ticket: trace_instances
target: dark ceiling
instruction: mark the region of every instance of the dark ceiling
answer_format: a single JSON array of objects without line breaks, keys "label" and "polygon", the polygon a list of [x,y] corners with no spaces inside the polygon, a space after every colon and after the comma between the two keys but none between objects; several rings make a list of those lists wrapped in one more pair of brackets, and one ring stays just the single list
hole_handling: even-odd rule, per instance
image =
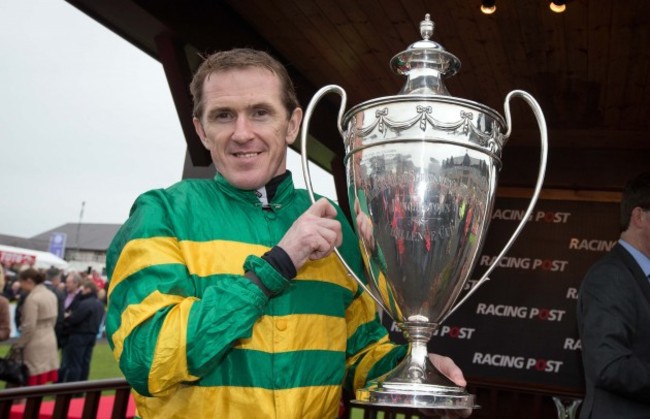
[{"label": "dark ceiling", "polygon": [[[201,148],[190,121],[191,109],[187,86],[201,53],[246,46],[269,50],[287,65],[299,91],[302,104],[306,106],[315,91],[326,84],[339,84],[348,93],[348,108],[369,99],[397,94],[404,81],[387,67],[391,57],[419,39],[419,23],[427,12],[437,25],[432,39],[462,60],[460,73],[446,81],[452,95],[484,103],[503,115],[503,101],[510,90],[523,89],[535,96],[545,114],[549,131],[550,152],[545,188],[568,191],[618,191],[626,179],[650,166],[650,0],[569,0],[566,12],[558,15],[550,11],[546,0],[497,0],[497,13],[488,16],[479,12],[480,0],[187,0],[66,0],[163,63],[188,145],[189,154],[195,166],[209,165],[209,155]],[[539,158],[539,136],[532,113],[521,103],[513,103],[513,134],[503,153],[504,164],[500,184],[516,188],[530,188],[534,184]],[[344,149],[334,123],[339,101],[335,95],[320,104],[310,126],[315,140],[309,144],[310,157],[326,168],[336,170]]]}]

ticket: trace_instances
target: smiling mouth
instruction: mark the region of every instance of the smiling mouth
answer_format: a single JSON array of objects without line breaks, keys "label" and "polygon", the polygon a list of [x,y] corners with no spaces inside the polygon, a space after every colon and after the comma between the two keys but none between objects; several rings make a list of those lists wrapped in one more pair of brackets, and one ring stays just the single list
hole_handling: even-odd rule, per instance
[{"label": "smiling mouth", "polygon": [[261,152],[236,152],[238,153],[233,153],[234,156],[238,158],[250,158],[255,157],[261,154]]}]

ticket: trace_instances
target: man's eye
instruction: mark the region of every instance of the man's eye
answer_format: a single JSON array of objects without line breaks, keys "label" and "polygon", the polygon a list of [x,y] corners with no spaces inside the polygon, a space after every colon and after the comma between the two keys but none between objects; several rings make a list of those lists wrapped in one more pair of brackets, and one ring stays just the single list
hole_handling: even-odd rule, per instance
[{"label": "man's eye", "polygon": [[264,109],[256,109],[254,112],[254,116],[258,118],[267,116],[269,114],[268,110]]},{"label": "man's eye", "polygon": [[233,116],[231,112],[225,111],[220,111],[218,112],[211,112],[209,115],[209,119],[210,121],[221,122],[227,122],[232,120]]}]

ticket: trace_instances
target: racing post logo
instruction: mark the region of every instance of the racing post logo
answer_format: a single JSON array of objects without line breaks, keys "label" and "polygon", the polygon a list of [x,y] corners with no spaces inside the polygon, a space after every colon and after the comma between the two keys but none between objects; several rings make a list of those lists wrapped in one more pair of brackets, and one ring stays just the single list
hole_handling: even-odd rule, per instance
[{"label": "racing post logo", "polygon": [[433,336],[446,337],[454,339],[463,339],[470,340],[476,329],[467,327],[451,326],[443,325],[434,332]]},{"label": "racing post logo", "polygon": [[581,250],[595,252],[607,252],[611,250],[617,242],[617,240],[608,240],[594,239],[576,238],[575,237],[569,239],[568,249],[573,250]]},{"label": "racing post logo", "polygon": [[520,306],[514,306],[495,304],[478,303],[476,307],[476,314],[489,316],[502,317],[525,319],[535,319],[539,320],[561,322],[567,310]]},{"label": "racing post logo", "polygon": [[530,357],[516,356],[504,354],[495,354],[476,352],[473,355],[472,363],[478,365],[485,365],[494,367],[515,369],[520,370],[528,370],[549,373],[559,373],[560,369],[563,365],[563,361],[543,359]]},{"label": "racing post logo", "polygon": [[[537,211],[531,214],[528,219],[528,222],[534,222],[558,224],[566,224],[571,216],[570,212]],[[492,216],[492,220],[518,221],[522,220],[525,214],[525,210],[505,209],[495,209]]]},{"label": "racing post logo", "polygon": [[[533,271],[538,270],[552,272],[564,272],[568,265],[568,260],[558,260],[523,257],[504,257],[498,262],[497,267],[502,268],[529,270]],[[490,266],[496,261],[496,256],[482,255],[479,261],[479,266]]]}]

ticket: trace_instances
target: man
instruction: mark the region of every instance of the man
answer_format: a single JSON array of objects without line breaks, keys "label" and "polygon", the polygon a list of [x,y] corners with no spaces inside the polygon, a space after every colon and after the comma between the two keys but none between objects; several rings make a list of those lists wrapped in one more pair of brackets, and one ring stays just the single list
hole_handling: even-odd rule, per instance
[{"label": "man", "polygon": [[[359,276],[363,268],[356,239],[342,212],[324,198],[312,206],[305,191],[295,189],[286,165],[287,146],[296,139],[303,114],[284,66],[263,52],[239,48],[209,56],[198,70],[190,86],[194,99],[194,124],[201,141],[210,152],[218,173],[214,179],[185,180],[165,190],[150,191],[138,198],[127,221],[110,246],[106,259],[110,279],[106,333],[125,376],[134,389],[138,415],[145,417],[206,418],[331,418],[337,415],[343,384],[350,389],[364,386],[367,381],[391,369],[405,355],[405,347],[392,344],[378,319],[373,301],[357,286],[331,251],[336,245]],[[433,355],[433,361],[461,386],[465,384],[461,371],[449,359]]]},{"label": "man", "polygon": [[65,288],[63,304],[64,315],[60,330],[56,330],[58,346],[61,350],[61,363],[58,375],[59,382],[64,382],[65,377],[69,376],[70,361],[71,357],[64,354],[76,351],[75,342],[69,342],[70,331],[65,319],[75,309],[79,302],[81,295],[81,290],[82,278],[81,274],[76,271],[71,271],[65,278]]},{"label": "man", "polygon": [[65,285],[64,311],[68,311],[73,308],[79,294],[81,290],[80,290],[82,278],[78,272],[74,271],[66,275]]},{"label": "man", "polygon": [[580,288],[577,312],[586,384],[586,392],[580,418],[650,418],[650,208],[650,171],[628,182],[623,192],[621,204],[620,223],[621,233],[619,241],[612,250],[594,265],[587,273]]},{"label": "man", "polygon": [[62,352],[62,361],[59,376],[59,382],[86,381],[88,378],[93,349],[104,317],[104,305],[97,297],[98,290],[96,285],[91,279],[86,279],[82,283],[74,309],[66,312],[64,323],[67,334],[67,340]]}]

